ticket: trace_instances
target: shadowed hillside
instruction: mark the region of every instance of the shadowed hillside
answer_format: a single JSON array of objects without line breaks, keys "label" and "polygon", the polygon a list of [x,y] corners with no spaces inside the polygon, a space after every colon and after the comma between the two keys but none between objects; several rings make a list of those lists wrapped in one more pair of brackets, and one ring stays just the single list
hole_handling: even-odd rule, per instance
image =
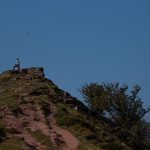
[{"label": "shadowed hillside", "polygon": [[44,68],[26,68],[28,69],[23,69],[21,73],[10,71],[3,72],[0,76],[0,150],[59,150],[57,149],[66,150],[102,150],[109,149],[113,150],[120,149],[125,149],[131,150],[128,146],[123,143],[113,135],[109,134],[112,132],[108,125],[113,126],[113,123],[105,118],[97,116],[94,112],[89,114],[88,108],[81,102],[72,96],[68,93],[58,88],[52,81],[45,78],[44,75]]}]

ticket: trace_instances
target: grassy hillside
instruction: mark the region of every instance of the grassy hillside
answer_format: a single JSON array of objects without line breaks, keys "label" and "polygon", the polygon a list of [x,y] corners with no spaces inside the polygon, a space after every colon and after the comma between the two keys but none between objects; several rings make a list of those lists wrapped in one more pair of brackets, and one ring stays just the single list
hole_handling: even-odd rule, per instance
[{"label": "grassy hillside", "polygon": [[[126,145],[119,140],[115,135],[116,131],[111,127],[112,124],[104,118],[99,118],[94,115],[88,113],[88,108],[81,102],[72,96],[68,93],[58,88],[52,81],[45,78],[44,75],[43,68],[30,68],[28,69],[24,69],[22,73],[7,71],[0,75],[0,142],[0,150],[19,150],[23,149],[26,150],[39,149],[48,150],[64,149],[91,150],[130,150],[129,146]],[[75,145],[73,149],[71,142]]]},{"label": "grassy hillside", "polygon": [[[41,74],[41,70],[38,68],[30,68],[28,72],[23,73],[19,73],[10,71],[5,72],[0,75],[0,107],[1,119],[0,123],[1,127],[1,140],[0,149],[6,150],[13,145],[13,149],[18,150],[20,149],[20,143],[24,147],[32,147],[32,145],[28,144],[23,138],[21,134],[25,134],[27,132],[31,136],[38,142],[47,147],[47,149],[57,149],[57,144],[53,143],[49,137],[39,129],[35,131],[29,122],[42,122],[43,120],[38,115],[39,108],[44,117],[44,123],[46,124],[47,128],[51,128],[51,123],[49,117],[52,112],[52,108],[55,109],[54,115],[56,118],[58,124],[67,130],[74,134],[75,137],[78,137],[81,142],[78,149],[87,149],[87,147],[96,147],[95,149],[100,149],[95,145],[92,146],[93,142],[95,143],[95,139],[90,142],[87,139],[88,136],[92,136],[93,132],[88,126],[89,122],[84,115],[83,112],[87,110],[87,109],[81,102],[74,98],[68,93],[60,89],[51,81],[47,79]],[[77,105],[80,109],[82,113],[81,113],[74,109]],[[81,119],[83,124],[83,128],[80,128],[80,123]],[[15,139],[19,137],[17,136],[21,136],[17,143]],[[79,134],[84,127],[83,135]],[[69,124],[64,124],[63,122],[68,123]],[[20,130],[25,130],[23,132]],[[31,120],[31,116],[33,117]],[[3,131],[5,134],[3,135]],[[19,126],[19,128],[16,127]]]}]

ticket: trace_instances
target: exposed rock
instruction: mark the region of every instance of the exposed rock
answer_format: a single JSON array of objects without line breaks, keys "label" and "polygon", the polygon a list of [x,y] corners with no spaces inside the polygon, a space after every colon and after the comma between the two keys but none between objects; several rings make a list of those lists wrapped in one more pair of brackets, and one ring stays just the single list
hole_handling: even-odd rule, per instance
[{"label": "exposed rock", "polygon": [[34,67],[30,68],[22,69],[22,73],[25,73],[32,74],[32,75],[44,77],[45,76],[44,73],[44,68],[42,67]]},{"label": "exposed rock", "polygon": [[29,68],[25,68],[21,69],[21,72],[20,72],[16,70],[8,70],[3,72],[2,75],[5,76],[3,75],[17,74],[21,73],[22,74],[29,74],[33,76],[34,76],[44,77],[45,76],[44,72],[44,68],[42,67],[33,67]]}]

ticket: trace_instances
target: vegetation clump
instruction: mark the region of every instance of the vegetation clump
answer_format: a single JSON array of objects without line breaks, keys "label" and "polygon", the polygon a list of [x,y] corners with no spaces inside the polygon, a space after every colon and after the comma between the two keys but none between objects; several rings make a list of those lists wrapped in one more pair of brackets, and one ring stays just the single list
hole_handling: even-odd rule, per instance
[{"label": "vegetation clump", "polygon": [[[92,84],[88,84],[84,85],[81,89],[81,92],[83,95],[85,101],[89,107],[90,111],[94,111],[98,114],[97,118],[104,117],[109,121],[105,127],[103,131],[105,132],[104,136],[108,135],[112,135],[108,139],[109,143],[113,143],[115,142],[115,148],[117,143],[118,146],[118,142],[119,140],[119,145],[130,149],[148,149],[150,145],[147,143],[146,136],[147,129],[145,124],[144,117],[150,110],[150,108],[146,109],[143,107],[143,103],[141,99],[138,96],[140,89],[140,87],[136,85],[133,89],[129,95],[128,90],[128,86],[126,85],[120,86],[119,83],[110,83],[106,84],[90,83]],[[98,129],[97,135],[100,137],[100,143],[103,139],[107,138],[102,136],[101,129]],[[113,144],[110,146],[112,147]]]},{"label": "vegetation clump", "polygon": [[28,128],[27,130],[29,134],[30,134],[39,142],[43,145],[46,145],[47,149],[50,150],[56,150],[56,149],[53,145],[53,144],[48,136],[45,135],[41,132],[43,131],[38,130],[33,132],[32,130]]}]

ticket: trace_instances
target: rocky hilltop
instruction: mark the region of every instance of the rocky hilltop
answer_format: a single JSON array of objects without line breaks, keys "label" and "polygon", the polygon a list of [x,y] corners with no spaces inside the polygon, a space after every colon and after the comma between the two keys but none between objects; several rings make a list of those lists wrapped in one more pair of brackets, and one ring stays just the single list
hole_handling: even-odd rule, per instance
[{"label": "rocky hilltop", "polygon": [[56,150],[60,149],[65,150],[91,149],[93,143],[86,142],[86,138],[91,136],[93,132],[90,128],[92,127],[87,120],[87,109],[82,102],[73,97],[68,93],[60,89],[49,79],[45,78],[44,71],[42,67],[37,68],[35,67],[30,68],[22,69],[21,73],[14,71],[10,70],[3,72],[0,76],[0,150]]}]

